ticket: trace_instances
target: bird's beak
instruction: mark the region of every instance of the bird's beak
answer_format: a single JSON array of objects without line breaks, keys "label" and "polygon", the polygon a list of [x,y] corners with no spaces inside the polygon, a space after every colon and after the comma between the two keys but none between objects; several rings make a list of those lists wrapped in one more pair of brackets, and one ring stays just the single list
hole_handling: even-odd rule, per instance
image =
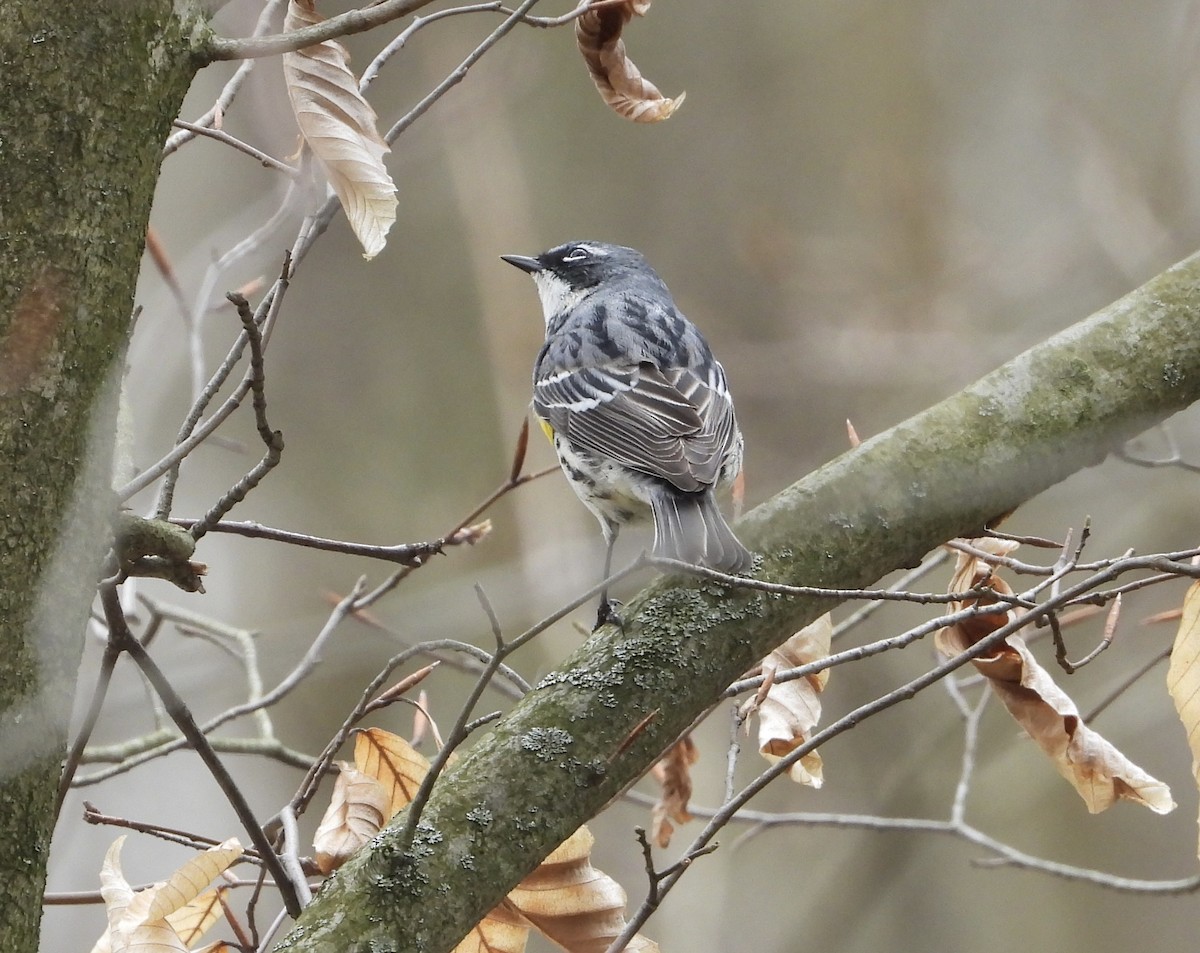
[{"label": "bird's beak", "polygon": [[535,258],[518,255],[501,255],[500,258],[510,264],[530,274],[534,274],[543,270],[543,265]]}]

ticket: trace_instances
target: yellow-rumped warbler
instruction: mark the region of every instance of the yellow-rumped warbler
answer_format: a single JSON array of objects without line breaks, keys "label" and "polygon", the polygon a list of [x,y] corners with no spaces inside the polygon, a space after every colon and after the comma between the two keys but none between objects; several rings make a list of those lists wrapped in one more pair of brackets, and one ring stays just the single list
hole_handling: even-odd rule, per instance
[{"label": "yellow-rumped warbler", "polygon": [[[725,374],[700,332],[677,308],[666,285],[636,249],[592,241],[574,241],[532,257],[505,254],[502,258],[534,278],[544,312],[547,336],[535,362],[533,408],[556,449],[563,471],[575,492],[599,520],[607,546],[604,577],[609,576],[613,547],[621,524],[648,516],[654,518],[654,554],[737,573],[750,568],[752,556],[731,531],[717,505],[714,490],[735,480],[742,466],[743,444]],[[605,593],[601,599],[598,624],[613,618]]]}]

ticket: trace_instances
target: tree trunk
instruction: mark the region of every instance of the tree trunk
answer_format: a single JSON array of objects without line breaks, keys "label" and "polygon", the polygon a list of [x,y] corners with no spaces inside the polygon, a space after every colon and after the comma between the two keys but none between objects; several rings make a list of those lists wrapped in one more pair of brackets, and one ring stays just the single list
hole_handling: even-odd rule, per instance
[{"label": "tree trunk", "polygon": [[0,101],[0,505],[4,527],[0,537],[0,681],[0,839],[8,846],[0,855],[0,949],[14,953],[36,950],[53,808],[84,627],[112,510],[109,461],[122,359],[129,327],[136,277],[165,135],[195,71],[189,30],[166,0],[90,4],[57,0],[8,0],[0,17],[0,51],[5,89]]}]

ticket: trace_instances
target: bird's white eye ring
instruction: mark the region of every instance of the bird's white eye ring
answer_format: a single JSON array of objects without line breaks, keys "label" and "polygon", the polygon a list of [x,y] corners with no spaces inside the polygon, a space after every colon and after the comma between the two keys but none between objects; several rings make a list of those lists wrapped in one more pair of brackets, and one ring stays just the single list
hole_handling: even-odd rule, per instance
[{"label": "bird's white eye ring", "polygon": [[590,252],[585,246],[574,246],[563,258],[563,262],[574,262],[583,260],[589,257]]}]

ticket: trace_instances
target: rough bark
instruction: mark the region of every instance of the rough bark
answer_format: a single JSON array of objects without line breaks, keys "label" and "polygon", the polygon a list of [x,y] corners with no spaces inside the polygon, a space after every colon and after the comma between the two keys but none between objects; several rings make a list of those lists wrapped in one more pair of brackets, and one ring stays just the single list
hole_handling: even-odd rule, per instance
[{"label": "rough bark", "polygon": [[0,52],[5,90],[0,99],[0,509],[0,646],[0,839],[8,846],[0,855],[0,950],[36,950],[54,799],[83,630],[112,508],[107,461],[115,424],[115,384],[130,322],[134,289],[163,140],[195,70],[188,30],[168,0],[83,4],[61,0],[9,0],[0,15]]},{"label": "rough bark", "polygon": [[[295,953],[381,950],[428,953],[446,951],[552,849],[648,767],[663,749],[737,677],[778,642],[831,607],[829,600],[774,597],[692,580],[662,579],[626,607],[626,631],[607,630],[584,644],[457,762],[437,785],[410,850],[401,849],[396,837],[405,815],[342,868],[320,893],[281,947]],[[1123,441],[1200,398],[1200,255],[1175,267],[1106,309],[1017,358],[965,390],[825,466],[749,514],[738,526],[741,538],[764,557],[757,577],[790,584],[851,588],[870,585],[889,570],[914,564],[935,545],[968,533],[1081,468],[1096,464]]]}]

